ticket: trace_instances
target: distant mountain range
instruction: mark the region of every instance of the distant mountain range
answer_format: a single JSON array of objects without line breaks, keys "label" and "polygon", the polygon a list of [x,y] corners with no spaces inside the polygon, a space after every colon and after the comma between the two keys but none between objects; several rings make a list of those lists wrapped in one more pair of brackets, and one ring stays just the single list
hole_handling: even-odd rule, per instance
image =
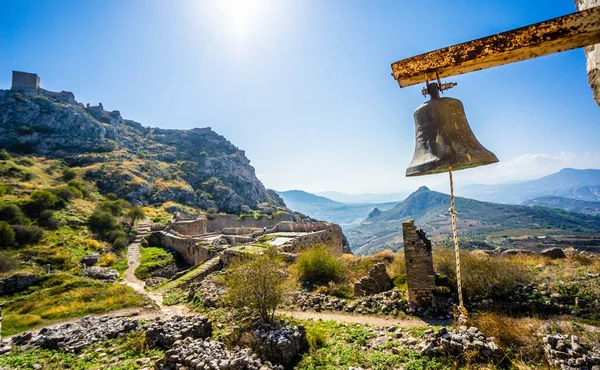
[{"label": "distant mountain range", "polygon": [[523,205],[534,206],[538,206],[562,209],[571,212],[582,213],[600,216],[600,202],[595,202],[556,196],[543,196],[526,201],[522,203]]},{"label": "distant mountain range", "polygon": [[470,185],[457,189],[457,194],[469,198],[484,201],[509,204],[519,204],[532,199],[545,196],[556,196],[577,199],[587,201],[600,201],[600,170],[592,169],[581,170],[569,168],[566,168],[558,172],[535,180],[523,182],[492,185]]},{"label": "distant mountain range", "polygon": [[386,203],[393,202],[397,203],[401,201],[406,198],[409,194],[409,192],[401,193],[373,194],[374,193],[356,194],[348,194],[339,192],[331,191],[327,191],[323,192],[314,193],[319,196],[325,197],[331,200],[342,203],[352,203],[367,204]]},{"label": "distant mountain range", "polygon": [[320,196],[299,190],[292,190],[288,191],[281,191],[277,192],[284,201],[287,206],[295,211],[302,213],[314,218],[336,223],[345,228],[351,225],[356,225],[363,221],[374,208],[381,210],[386,210],[395,206],[399,202],[375,203],[374,204],[368,203],[364,204],[360,203],[356,203],[348,204],[339,202]]},{"label": "distant mountain range", "polygon": [[[574,233],[600,233],[600,217],[569,212],[552,208],[492,203],[457,197],[456,206],[458,213],[458,227],[462,237],[484,239],[490,233],[514,229],[540,229]],[[414,218],[417,226],[427,231],[430,236],[451,235],[451,220],[448,210],[450,203],[450,195],[429,190],[427,187],[421,187],[401,203],[371,218],[357,226],[344,230],[354,252],[360,254],[368,254],[384,249],[398,249],[402,244],[401,222]]]}]

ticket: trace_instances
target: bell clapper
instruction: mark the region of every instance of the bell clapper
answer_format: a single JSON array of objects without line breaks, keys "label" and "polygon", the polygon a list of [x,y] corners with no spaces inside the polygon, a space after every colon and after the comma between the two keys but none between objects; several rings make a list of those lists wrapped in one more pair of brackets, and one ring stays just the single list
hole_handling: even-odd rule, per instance
[{"label": "bell clapper", "polygon": [[460,313],[459,322],[463,324],[466,320],[467,311],[464,306],[463,299],[461,277],[460,257],[458,237],[457,231],[456,218],[457,213],[455,210],[454,191],[452,171],[452,167],[449,167],[450,192],[451,198],[451,206],[449,212],[451,216],[453,236],[454,243],[455,249],[456,267],[457,281],[457,287],[459,299],[459,307]]}]

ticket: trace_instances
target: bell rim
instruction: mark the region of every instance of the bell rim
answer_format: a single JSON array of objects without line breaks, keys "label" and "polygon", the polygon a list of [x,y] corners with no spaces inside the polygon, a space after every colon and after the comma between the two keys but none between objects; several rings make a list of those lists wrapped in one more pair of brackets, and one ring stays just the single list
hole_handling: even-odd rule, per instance
[{"label": "bell rim", "polygon": [[492,152],[485,158],[481,158],[476,162],[455,164],[449,163],[444,163],[441,160],[422,164],[414,166],[409,166],[406,170],[406,177],[413,177],[429,175],[448,172],[451,167],[453,172],[456,171],[488,165],[500,162],[498,159]]}]

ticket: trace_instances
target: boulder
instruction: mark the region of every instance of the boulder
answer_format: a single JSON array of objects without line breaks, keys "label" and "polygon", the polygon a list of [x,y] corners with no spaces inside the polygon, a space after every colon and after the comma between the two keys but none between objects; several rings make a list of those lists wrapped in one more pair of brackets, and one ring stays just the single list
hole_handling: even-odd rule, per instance
[{"label": "boulder", "polygon": [[32,285],[36,284],[38,280],[37,275],[33,274],[16,274],[4,279],[0,279],[0,295],[6,295],[15,293],[23,290]]},{"label": "boulder", "polygon": [[119,274],[117,270],[105,267],[93,266],[83,272],[84,276],[94,279],[99,280],[110,282],[117,280],[119,278]]},{"label": "boulder", "polygon": [[556,259],[565,258],[566,256],[564,252],[561,248],[546,248],[548,249],[544,249],[541,253],[541,256],[553,259]]},{"label": "boulder", "polygon": [[92,253],[85,256],[81,258],[83,259],[81,260],[87,267],[93,266],[97,263],[100,257],[100,254],[96,253]]}]

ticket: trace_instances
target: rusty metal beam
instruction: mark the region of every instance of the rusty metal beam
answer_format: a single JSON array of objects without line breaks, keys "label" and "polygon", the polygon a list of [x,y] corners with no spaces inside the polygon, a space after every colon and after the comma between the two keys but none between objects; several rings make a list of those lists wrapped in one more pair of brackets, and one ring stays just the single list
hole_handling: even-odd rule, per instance
[{"label": "rusty metal beam", "polygon": [[600,6],[523,27],[440,49],[401,60],[392,64],[392,74],[402,88],[435,79],[437,73],[440,78],[462,74],[577,48],[600,43]]}]

